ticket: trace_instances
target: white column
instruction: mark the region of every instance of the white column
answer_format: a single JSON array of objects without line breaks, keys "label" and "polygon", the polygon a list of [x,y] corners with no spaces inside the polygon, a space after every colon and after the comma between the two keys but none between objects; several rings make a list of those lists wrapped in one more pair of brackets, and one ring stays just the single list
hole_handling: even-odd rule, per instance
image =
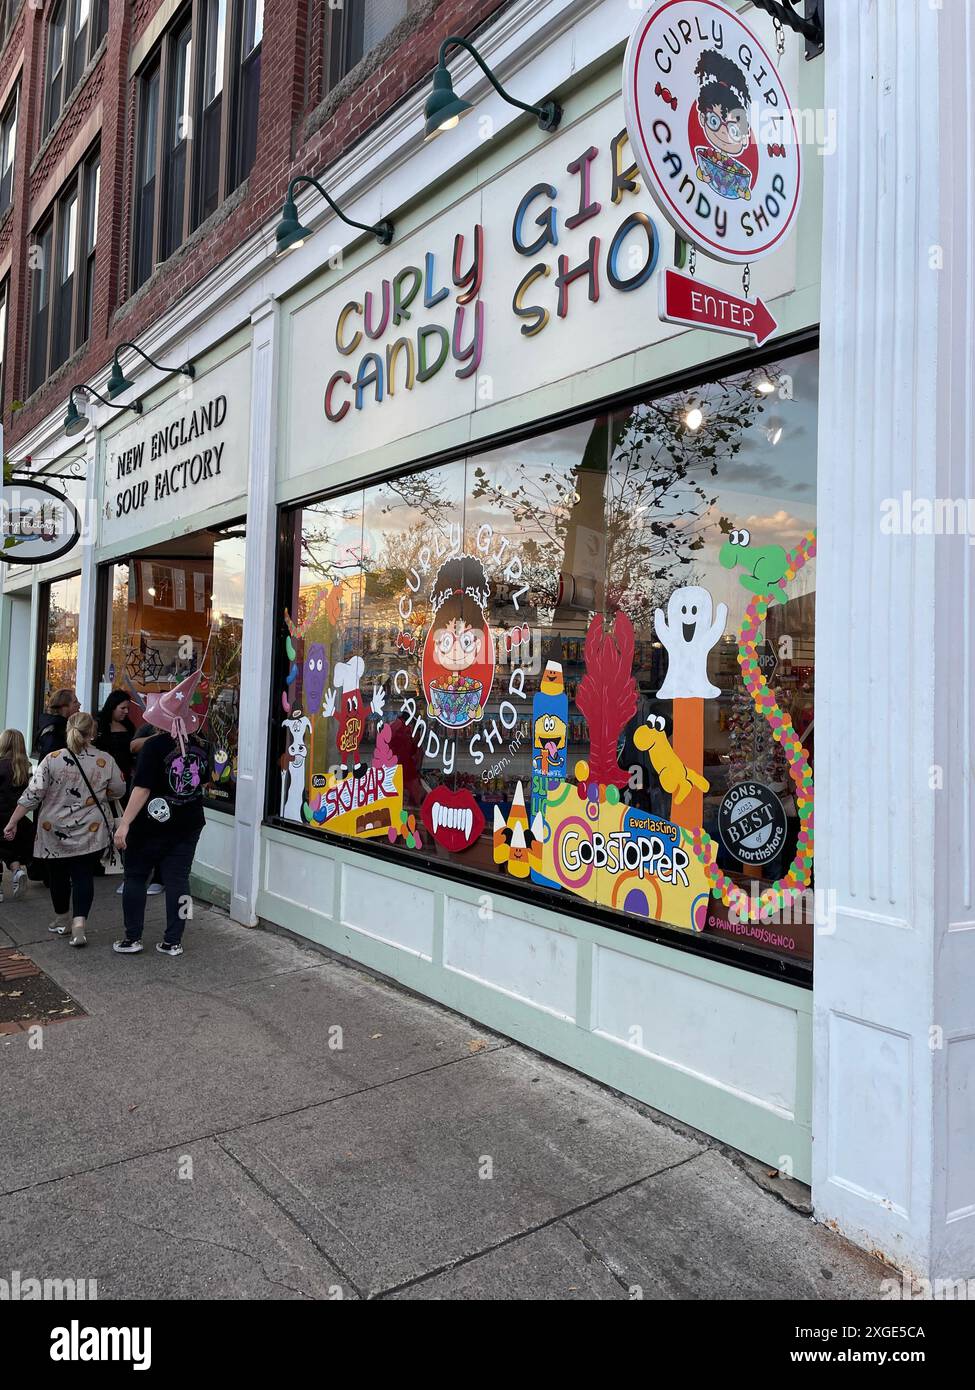
[{"label": "white column", "polygon": [[914,502],[973,498],[975,180],[971,96],[975,74],[974,0],[875,0],[871,5],[832,3],[827,8],[826,105],[836,113],[839,148],[825,163],[817,629],[816,885],[836,893],[835,931],[816,939],[813,1192],[816,1215],[922,1277],[975,1277],[975,810],[973,774],[975,552],[965,536],[909,534]]},{"label": "white column", "polygon": [[37,694],[37,678],[39,665],[42,676],[46,660],[46,654],[40,651],[38,639],[41,627],[41,586],[37,574],[37,567],[32,567],[30,595],[31,609],[30,622],[31,644],[27,656],[27,683],[30,718],[27,728],[23,731],[28,744],[28,749],[33,748],[33,740],[38,721],[44,710]]},{"label": "white column", "polygon": [[245,569],[245,599],[233,869],[230,911],[234,919],[246,925],[255,925],[260,865],[260,832],[265,798],[269,696],[273,655],[276,524],[275,487],[278,310],[274,299],[266,299],[253,312],[250,454]]},{"label": "white column", "polygon": [[95,665],[100,651],[102,634],[98,632],[97,585],[97,569],[95,558],[98,530],[96,455],[96,436],[92,436],[86,452],[85,497],[80,516],[81,534],[78,544],[80,550],[81,568],[78,654],[77,664],[76,691],[82,709],[96,713],[97,698]]},{"label": "white column", "polygon": [[[11,632],[13,620],[13,600],[0,588],[0,728],[7,728],[7,693],[9,674],[11,667]],[[0,568],[0,585],[2,585],[3,572]],[[31,741],[28,735],[28,746]]]}]

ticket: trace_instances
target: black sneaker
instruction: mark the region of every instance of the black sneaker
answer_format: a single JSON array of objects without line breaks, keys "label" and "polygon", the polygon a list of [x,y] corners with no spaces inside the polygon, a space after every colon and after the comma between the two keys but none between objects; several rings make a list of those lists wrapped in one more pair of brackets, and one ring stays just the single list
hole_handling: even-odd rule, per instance
[{"label": "black sneaker", "polygon": [[174,957],[184,953],[184,949],[180,943],[171,944],[164,941],[156,944],[156,950],[165,955]]},{"label": "black sneaker", "polygon": [[143,944],[141,940],[131,940],[126,938],[113,943],[113,951],[117,953],[128,953],[132,954],[142,952],[143,948]]}]

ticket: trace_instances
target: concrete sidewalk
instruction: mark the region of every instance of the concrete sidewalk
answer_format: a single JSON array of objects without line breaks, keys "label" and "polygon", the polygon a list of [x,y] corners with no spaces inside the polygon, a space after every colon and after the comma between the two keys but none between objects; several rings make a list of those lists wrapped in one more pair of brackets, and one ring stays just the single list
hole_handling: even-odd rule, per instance
[{"label": "concrete sidewalk", "polygon": [[24,901],[9,900],[0,909],[0,946],[17,944],[88,1012],[45,1029],[40,1050],[26,1032],[0,1037],[0,1276],[96,1278],[100,1298],[741,1299],[877,1298],[890,1270],[856,1251],[764,1186],[764,1169],[451,1013],[288,938],[239,927],[218,911],[198,907],[181,959],[167,959],[153,949],[162,934],[163,903],[150,899],[144,954],[119,958],[109,949],[121,919],[115,879],[100,882],[87,949],[78,951],[45,930],[52,914],[45,890],[33,884]]}]

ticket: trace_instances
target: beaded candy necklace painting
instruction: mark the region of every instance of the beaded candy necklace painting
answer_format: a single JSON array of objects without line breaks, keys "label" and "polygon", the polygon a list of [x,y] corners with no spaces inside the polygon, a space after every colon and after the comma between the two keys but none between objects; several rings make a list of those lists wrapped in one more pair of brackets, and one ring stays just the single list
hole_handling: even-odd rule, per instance
[{"label": "beaded candy necklace painting", "polygon": [[[781,709],[760,668],[757,647],[759,627],[763,624],[771,602],[785,600],[757,593],[748,605],[739,635],[737,657],[745,687],[753,701],[755,710],[768,722],[773,740],[781,743],[787,758],[790,776],[795,786],[795,798],[800,824],[795,856],[787,874],[759,895],[756,901],[717,866],[718,844],[701,828],[682,830],[682,836],[703,866],[714,897],[719,897],[724,905],[732,908],[741,920],[758,921],[762,912],[773,913],[796,905],[811,881],[814,849],[813,809],[813,776],[806,751],[795,732],[790,716]],[[816,532],[811,530],[788,556],[786,570],[778,586],[782,591],[816,554]]]}]

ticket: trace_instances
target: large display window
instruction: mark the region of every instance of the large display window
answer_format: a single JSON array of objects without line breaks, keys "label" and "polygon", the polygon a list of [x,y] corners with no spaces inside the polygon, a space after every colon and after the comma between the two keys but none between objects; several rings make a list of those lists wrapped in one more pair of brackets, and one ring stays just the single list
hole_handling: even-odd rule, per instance
[{"label": "large display window", "polygon": [[809,351],[660,397],[650,397],[527,439],[288,510],[285,519],[269,815],[313,834],[334,835],[557,906],[592,913],[632,930],[809,966],[815,917],[812,848],[817,352]]},{"label": "large display window", "polygon": [[98,695],[100,705],[114,687],[124,689],[134,696],[133,717],[147,694],[169,690],[202,665],[204,677],[194,698],[206,705],[205,719],[197,735],[209,745],[212,766],[205,797],[213,808],[233,812],[235,800],[244,603],[245,530],[243,522],[197,532],[119,561],[103,569],[104,635]]},{"label": "large display window", "polygon": [[62,689],[76,689],[77,675],[81,581],[80,575],[74,575],[46,584],[41,591],[41,608],[43,628],[40,651],[44,653],[41,692],[41,709],[48,711],[51,697]]}]

